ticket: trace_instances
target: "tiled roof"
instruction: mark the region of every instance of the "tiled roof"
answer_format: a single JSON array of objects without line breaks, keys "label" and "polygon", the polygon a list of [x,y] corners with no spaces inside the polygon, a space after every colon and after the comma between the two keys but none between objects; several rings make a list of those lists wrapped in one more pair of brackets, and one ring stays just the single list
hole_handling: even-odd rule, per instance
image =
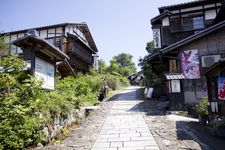
[{"label": "tiled roof", "polygon": [[34,29],[39,30],[46,29],[50,28],[61,27],[69,25],[81,26],[80,27],[83,31],[86,37],[87,37],[88,43],[89,43],[91,48],[96,52],[98,52],[98,50],[96,46],[92,36],[86,23],[85,22],[83,23],[64,23],[49,25],[45,26],[37,27],[26,29],[19,30],[8,32],[4,32],[0,34],[0,35],[11,34],[22,33],[26,32],[30,29]]},{"label": "tiled roof", "polygon": [[[14,41],[13,44],[14,44],[19,47],[24,47],[22,46],[27,45],[27,41],[30,40],[34,42],[37,42],[47,47],[48,47],[49,53],[50,51],[49,55],[52,54],[54,54],[55,58],[56,56],[59,61],[60,59],[60,61],[65,59],[65,58],[69,59],[69,57],[59,49],[50,43],[46,40],[37,36],[31,35],[27,35],[25,36],[20,38]],[[44,49],[43,50],[45,53]]]},{"label": "tiled roof", "polygon": [[201,2],[206,0],[195,0],[193,1],[187,2],[176,4],[165,6],[158,7],[160,8],[158,9],[163,9],[171,7],[183,6],[184,5],[196,3]]}]

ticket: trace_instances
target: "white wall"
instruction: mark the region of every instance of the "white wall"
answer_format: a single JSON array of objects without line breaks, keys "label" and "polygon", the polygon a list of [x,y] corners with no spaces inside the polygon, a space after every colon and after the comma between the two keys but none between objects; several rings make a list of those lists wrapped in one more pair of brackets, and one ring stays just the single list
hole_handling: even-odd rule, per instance
[{"label": "white wall", "polygon": [[166,17],[162,19],[162,26],[169,26],[169,17]]},{"label": "white wall", "polygon": [[205,12],[205,20],[207,20],[214,19],[216,16],[216,10],[208,10],[206,11]]},{"label": "white wall", "polygon": [[47,38],[47,30],[40,30],[40,37],[43,38]]},{"label": "white wall", "polygon": [[185,93],[184,91],[185,104],[189,104],[198,103],[200,98],[203,97],[209,96],[208,95],[206,91],[206,93],[199,91],[196,92],[196,95],[194,91],[186,91]]}]

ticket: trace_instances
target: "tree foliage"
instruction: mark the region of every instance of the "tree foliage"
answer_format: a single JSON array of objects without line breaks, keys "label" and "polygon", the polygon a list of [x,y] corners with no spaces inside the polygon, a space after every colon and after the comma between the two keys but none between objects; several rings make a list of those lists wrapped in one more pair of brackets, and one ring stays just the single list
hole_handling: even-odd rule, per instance
[{"label": "tree foliage", "polygon": [[[39,88],[41,83],[36,82],[34,78],[27,75],[25,78],[24,68],[25,62],[17,58],[17,56],[9,56],[11,57],[6,57],[0,60],[1,71],[0,76],[0,85],[1,89],[0,94],[0,147],[3,149],[21,149],[23,148],[41,141],[42,137],[41,128],[42,124],[45,120],[44,118],[40,118],[38,114],[38,109],[37,104],[42,94],[41,90]],[[16,64],[20,62],[22,64]]]},{"label": "tree foliage", "polygon": [[149,54],[153,53],[154,49],[154,45],[153,41],[149,41],[151,42],[147,42],[146,47],[146,49]]},{"label": "tree foliage", "polygon": [[151,65],[148,61],[148,59],[149,55],[153,53],[154,51],[153,41],[149,42],[147,42],[146,47],[146,49],[148,53],[148,55],[143,58],[140,58],[139,60],[139,64],[138,64],[141,68],[141,69],[143,72],[144,76],[144,80],[143,82],[144,86],[150,87],[154,87],[154,91],[156,92],[160,92],[161,91],[161,87],[163,80],[163,79],[164,78],[160,77],[154,73]]},{"label": "tree foliage", "polygon": [[4,42],[4,36],[0,36],[0,56],[4,56],[8,54],[8,49],[9,51],[8,47],[9,49],[9,45]]},{"label": "tree foliage", "polygon": [[119,54],[113,57],[113,58],[110,62],[110,64],[108,68],[107,69],[108,72],[116,72],[124,76],[127,76],[131,74],[136,72],[136,68],[134,63],[132,61],[133,56],[129,54],[124,53],[120,53],[122,54]]}]

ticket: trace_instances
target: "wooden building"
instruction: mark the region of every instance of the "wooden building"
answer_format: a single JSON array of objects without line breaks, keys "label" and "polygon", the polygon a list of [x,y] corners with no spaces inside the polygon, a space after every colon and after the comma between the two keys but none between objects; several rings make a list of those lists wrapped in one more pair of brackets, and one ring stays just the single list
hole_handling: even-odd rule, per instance
[{"label": "wooden building", "polygon": [[[43,84],[42,83],[42,88],[48,90],[55,90],[56,63],[62,61],[69,59],[69,57],[59,49],[56,47],[50,44],[45,40],[39,37],[35,34],[35,30],[32,30],[33,34],[30,34],[22,37],[14,41],[13,44],[19,47],[23,50],[23,57],[27,62],[27,66],[26,68],[28,72],[29,70],[31,75],[35,75],[39,80],[42,80]],[[71,68],[71,72],[73,73],[73,71]]]},{"label": "wooden building", "polygon": [[[154,71],[158,74],[163,74],[166,76],[176,74],[185,76],[183,79],[176,79],[174,80],[181,80],[175,84],[180,86],[180,93],[170,93],[169,96],[171,110],[182,110],[185,105],[198,103],[200,98],[207,95],[207,90],[206,79],[204,74],[207,69],[221,58],[225,57],[225,19],[220,15],[224,10],[224,6],[218,1],[202,0],[204,1],[195,1],[181,4],[162,7],[159,8],[160,15],[151,20],[152,25],[155,50],[155,52],[149,56],[149,62],[152,66]],[[168,90],[172,90],[169,87]]]},{"label": "wooden building", "polygon": [[159,15],[151,19],[151,23],[153,32],[154,45],[155,49],[161,49],[166,47],[181,40],[209,27],[213,25],[215,19],[220,10],[221,6],[220,0],[203,0],[199,1],[194,1],[186,3],[179,4],[168,6],[164,6],[159,8]]},{"label": "wooden building", "polygon": [[[58,24],[34,28],[37,32],[37,36],[48,41],[52,45],[58,48],[62,53],[66,54],[69,58],[57,63],[57,68],[63,77],[66,76],[71,75],[71,68],[76,72],[80,72],[85,73],[89,71],[94,65],[98,61],[93,57],[97,56],[98,50],[96,46],[92,36],[86,23],[61,23],[63,24]],[[12,44],[15,40],[25,36],[30,29],[25,29],[11,32],[2,33],[1,36],[4,36],[6,43],[10,43],[10,48],[8,52],[4,53],[4,55],[19,54],[23,57],[23,52],[20,47]]]}]

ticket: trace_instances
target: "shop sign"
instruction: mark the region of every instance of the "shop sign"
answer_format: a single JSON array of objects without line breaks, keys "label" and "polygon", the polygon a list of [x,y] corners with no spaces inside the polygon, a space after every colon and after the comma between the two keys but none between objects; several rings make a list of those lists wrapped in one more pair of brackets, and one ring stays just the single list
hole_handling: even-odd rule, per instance
[{"label": "shop sign", "polygon": [[176,73],[177,71],[176,60],[169,60],[169,63],[170,73]]}]

